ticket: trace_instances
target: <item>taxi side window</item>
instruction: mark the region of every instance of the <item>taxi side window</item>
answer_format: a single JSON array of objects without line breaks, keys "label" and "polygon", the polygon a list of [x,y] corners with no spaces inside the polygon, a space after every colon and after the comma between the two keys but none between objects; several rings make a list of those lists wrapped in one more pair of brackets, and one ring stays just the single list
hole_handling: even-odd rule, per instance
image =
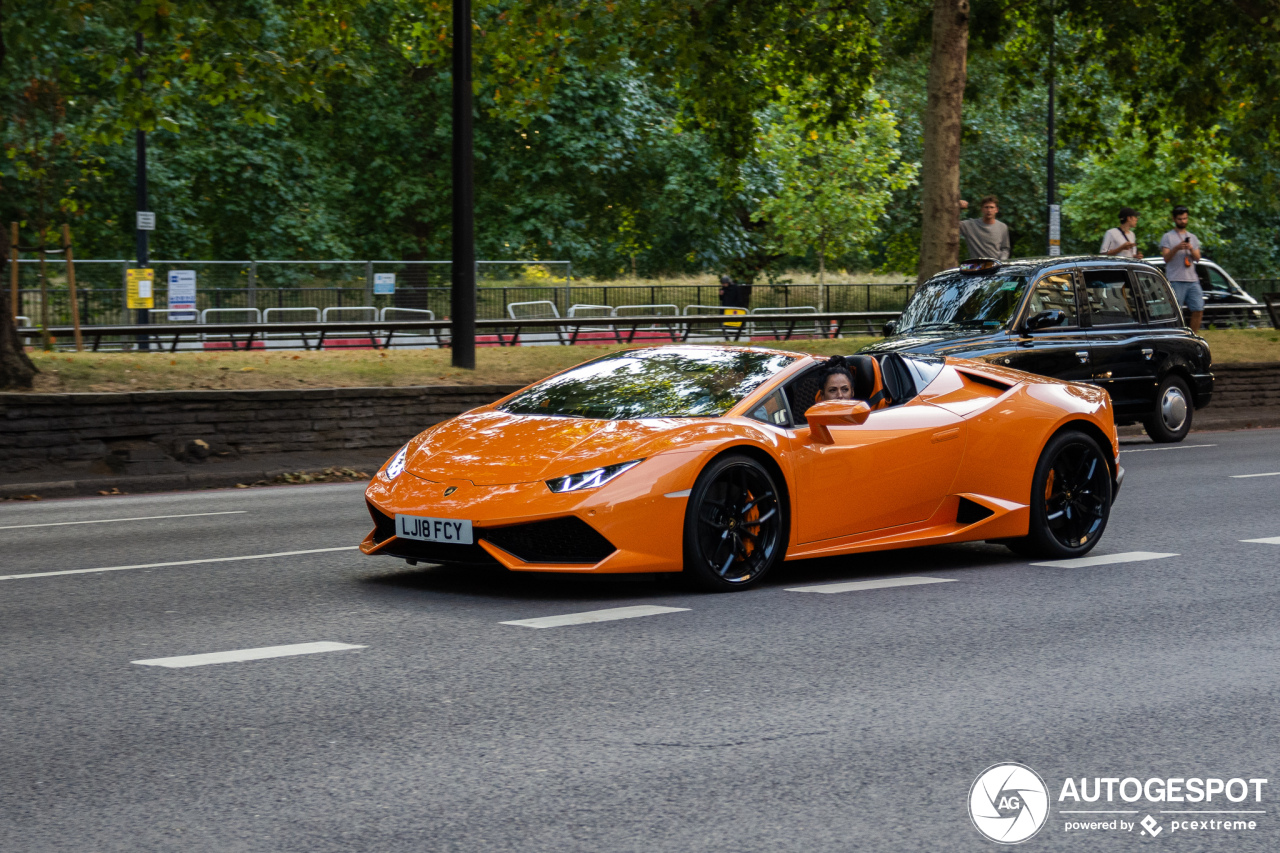
[{"label": "taxi side window", "polygon": [[1160,323],[1171,322],[1181,317],[1176,307],[1169,289],[1162,278],[1157,275],[1149,273],[1137,273],[1137,278],[1139,295],[1145,306],[1148,319],[1150,323]]},{"label": "taxi side window", "polygon": [[1057,328],[1079,326],[1079,318],[1072,278],[1068,272],[1044,277],[1036,283],[1029,298],[1026,316],[1029,317],[1046,310],[1059,310],[1066,314],[1067,320]]},{"label": "taxi side window", "polygon": [[768,396],[749,412],[748,417],[774,426],[785,427],[790,427],[790,418],[787,406],[780,391],[776,391]]},{"label": "taxi side window", "polygon": [[1127,274],[1124,270],[1085,270],[1083,274],[1085,283],[1085,291],[1089,303],[1092,323],[1094,327],[1135,323],[1140,320],[1134,292]]}]

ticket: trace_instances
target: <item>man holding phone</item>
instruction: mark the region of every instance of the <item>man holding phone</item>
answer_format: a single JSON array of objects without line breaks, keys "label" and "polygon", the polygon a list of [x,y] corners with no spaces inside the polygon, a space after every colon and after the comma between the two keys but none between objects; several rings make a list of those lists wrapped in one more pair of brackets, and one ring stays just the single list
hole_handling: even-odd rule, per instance
[{"label": "man holding phone", "polygon": [[1187,207],[1179,205],[1173,208],[1172,213],[1175,228],[1165,233],[1160,241],[1160,249],[1165,262],[1166,276],[1173,288],[1178,304],[1186,309],[1189,316],[1189,327],[1194,332],[1199,332],[1203,315],[1204,298],[1194,264],[1201,259],[1201,244],[1197,237],[1187,230],[1189,212]]}]

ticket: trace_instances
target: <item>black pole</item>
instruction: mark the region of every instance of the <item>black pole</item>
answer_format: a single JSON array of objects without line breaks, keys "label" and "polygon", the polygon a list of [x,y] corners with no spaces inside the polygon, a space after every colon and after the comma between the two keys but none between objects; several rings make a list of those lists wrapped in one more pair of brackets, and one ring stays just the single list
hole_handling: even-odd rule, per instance
[{"label": "black pole", "polygon": [[471,13],[470,0],[453,0],[453,195],[451,328],[452,366],[468,369],[475,369],[476,272],[474,234],[473,135],[471,75]]},{"label": "black pole", "polygon": [[1057,234],[1054,234],[1056,193],[1055,158],[1055,68],[1054,62],[1055,40],[1055,25],[1056,11],[1051,5],[1050,9],[1049,32],[1048,76],[1047,164],[1047,195],[1049,231],[1047,243],[1051,254],[1059,254],[1053,251],[1055,240],[1059,240],[1058,246],[1060,247],[1060,220]]},{"label": "black pole", "polygon": [[[139,213],[148,210],[146,131],[139,128],[136,132],[136,208]],[[138,227],[135,221],[137,262],[139,268],[147,268],[149,264],[149,247],[148,232]],[[136,34],[136,51],[139,62],[137,72],[139,80],[143,79],[142,59],[144,50],[143,34],[139,30]],[[149,324],[149,311],[145,309],[137,309],[136,323],[141,324]],[[149,349],[149,339],[145,336],[138,336],[139,349]],[[154,281],[151,289],[154,295]]]}]

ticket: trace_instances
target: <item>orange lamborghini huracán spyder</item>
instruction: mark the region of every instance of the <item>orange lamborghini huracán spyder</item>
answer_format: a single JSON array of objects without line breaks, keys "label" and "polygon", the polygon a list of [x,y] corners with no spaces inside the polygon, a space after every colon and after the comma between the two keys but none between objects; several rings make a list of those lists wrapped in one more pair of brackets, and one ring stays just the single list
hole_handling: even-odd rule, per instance
[{"label": "orange lamborghini hurac\u00e1n spyder", "polygon": [[710,590],[742,589],[756,583],[783,560],[972,540],[999,540],[1020,553],[1053,558],[1079,557],[1091,549],[1103,532],[1123,475],[1109,396],[1102,390],[973,361],[895,353],[824,359],[791,352],[731,346],[672,346],[635,349],[597,358],[424,431],[393,456],[374,478],[365,495],[375,525],[360,550],[418,562],[499,564],[511,570],[590,573],[683,572]]}]

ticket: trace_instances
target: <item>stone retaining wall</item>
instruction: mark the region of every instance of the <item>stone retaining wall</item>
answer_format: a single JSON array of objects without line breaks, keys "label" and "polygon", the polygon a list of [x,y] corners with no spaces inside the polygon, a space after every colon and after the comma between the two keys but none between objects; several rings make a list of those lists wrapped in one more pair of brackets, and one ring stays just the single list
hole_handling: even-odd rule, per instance
[{"label": "stone retaining wall", "polygon": [[[266,391],[173,391],[106,394],[0,394],[0,474],[32,470],[52,464],[75,474],[161,474],[175,471],[175,464],[215,457],[223,459],[293,451],[344,451],[394,448],[425,427],[513,392],[519,386],[424,386],[399,388],[349,388]],[[1215,390],[1212,405],[1196,415],[1197,427],[1280,426],[1280,364],[1274,363],[1215,364]]]},{"label": "stone retaining wall", "polygon": [[1197,428],[1226,428],[1280,426],[1280,363],[1265,362],[1214,365],[1215,385],[1211,406],[1197,412],[1194,424]]},{"label": "stone retaining wall", "polygon": [[0,394],[0,473],[14,473],[54,464],[72,472],[91,474],[167,474],[180,462],[292,451],[340,451],[396,447],[426,427],[510,393],[521,386],[474,385],[389,388],[348,388],[265,391],[170,391],[96,394]]}]

